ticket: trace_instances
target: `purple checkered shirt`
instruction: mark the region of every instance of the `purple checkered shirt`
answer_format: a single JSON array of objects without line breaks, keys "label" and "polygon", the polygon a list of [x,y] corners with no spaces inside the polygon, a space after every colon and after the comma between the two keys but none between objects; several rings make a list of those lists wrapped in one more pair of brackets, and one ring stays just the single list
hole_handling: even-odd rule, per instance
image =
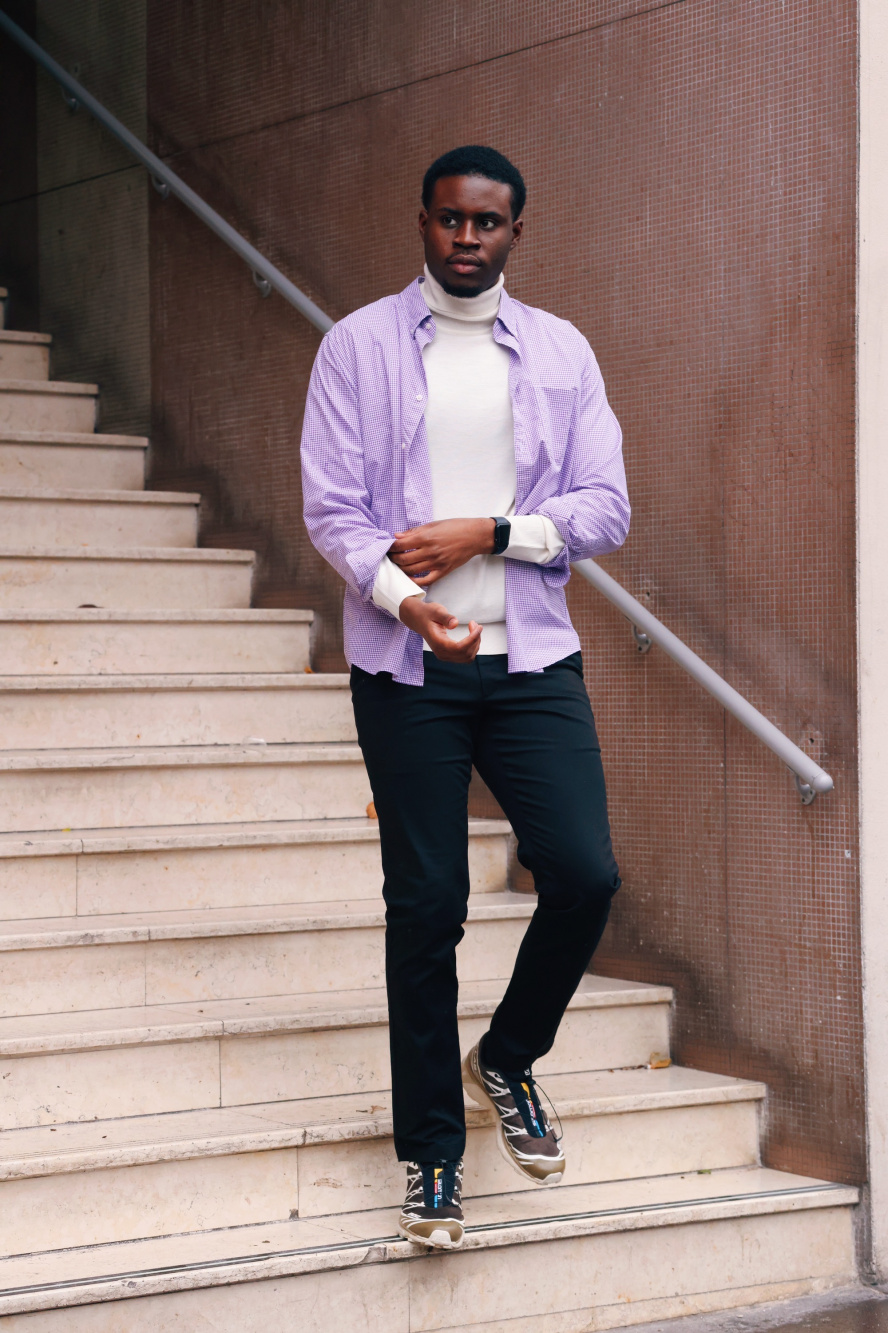
[{"label": "purple checkered shirt", "polygon": [[[431,477],[424,418],[427,391],[421,348],[435,337],[436,327],[417,280],[402,292],[361,308],[335,325],[323,338],[312,372],[301,445],[305,521],[312,543],[346,581],[344,624],[346,659],[370,673],[391,672],[396,681],[416,685],[424,683],[422,638],[370,600],[380,565],[394,540],[394,534],[432,519]],[[559,556],[544,566],[506,558],[506,616],[509,672],[537,671],[580,648],[568,612],[564,593],[571,562],[613,551],[626,539],[630,513],[621,450],[621,431],[607,400],[598,364],[586,339],[570,323],[516,301],[503,292],[493,337],[511,350],[509,384],[513,408],[516,463],[516,515],[543,514],[553,521],[566,545]]]}]

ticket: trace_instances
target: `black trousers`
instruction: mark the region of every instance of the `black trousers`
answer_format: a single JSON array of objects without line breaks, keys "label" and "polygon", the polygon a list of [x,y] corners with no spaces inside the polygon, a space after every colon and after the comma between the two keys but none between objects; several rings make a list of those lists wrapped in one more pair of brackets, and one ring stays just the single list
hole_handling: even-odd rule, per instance
[{"label": "black trousers", "polygon": [[465,1127],[456,1011],[458,990],[455,949],[462,937],[468,902],[468,791],[473,763],[503,808],[518,839],[518,860],[533,873],[538,898],[507,989],[493,1016],[485,1045],[485,1060],[508,1072],[526,1069],[551,1048],[562,1016],[600,940],[619,877],[611,845],[600,751],[578,652],[538,673],[508,673],[506,655],[478,656],[472,664],[447,664],[426,653],[423,687],[395,683],[389,673],[371,675],[353,666],[350,680],[359,740],[369,775],[380,828],[386,910],[386,971],[389,1009],[395,1145],[400,1160],[454,1159],[464,1153]]}]

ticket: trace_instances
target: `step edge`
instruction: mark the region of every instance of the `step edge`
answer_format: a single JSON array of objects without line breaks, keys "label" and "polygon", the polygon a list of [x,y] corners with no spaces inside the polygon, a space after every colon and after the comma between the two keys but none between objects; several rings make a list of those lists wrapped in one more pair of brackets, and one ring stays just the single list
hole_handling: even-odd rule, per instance
[{"label": "step edge", "polygon": [[[0,328],[0,343],[4,343],[24,345],[49,346],[52,342],[52,335],[43,333]],[[4,299],[0,294],[0,300]]]},{"label": "step edge", "polygon": [[80,382],[69,382],[58,380],[36,380],[9,378],[0,378],[0,393],[29,393],[48,394],[52,396],[60,396],[97,397],[100,392],[99,384]]},{"label": "step edge", "polygon": [[[279,916],[234,918],[200,919],[200,915],[188,915],[179,923],[119,923],[102,925],[98,919],[91,926],[89,918],[81,918],[83,924],[76,928],[53,925],[60,918],[46,918],[46,931],[33,930],[0,934],[0,953],[35,951],[65,948],[84,948],[137,943],[160,943],[165,941],[234,938],[265,935],[314,933],[322,931],[377,929],[385,925],[384,908],[365,909],[371,900],[358,899],[341,912],[319,910],[316,915],[288,914],[285,909]],[[502,892],[479,894],[479,901],[469,907],[468,920],[478,922],[524,919],[532,915],[536,905],[531,895],[512,895],[515,901],[504,901]],[[317,904],[318,909],[338,904]],[[205,909],[205,916],[215,909]]]},{"label": "step edge", "polygon": [[40,675],[0,676],[0,694],[55,693],[124,693],[134,691],[238,691],[295,690],[310,692],[327,690],[344,691],[350,688],[348,673],[293,672],[193,673],[122,673],[111,675]]},{"label": "step edge", "polygon": [[174,507],[196,506],[201,502],[201,493],[167,491],[139,490],[89,489],[79,490],[67,488],[63,489],[43,488],[37,489],[15,488],[4,488],[0,484],[0,502],[5,500],[54,504],[60,503],[83,504],[118,504],[131,506],[160,507],[167,505]]},{"label": "step edge", "polygon": [[[296,1250],[234,1257],[147,1270],[137,1270],[38,1286],[0,1290],[0,1315],[26,1313],[199,1289],[242,1282],[275,1279],[376,1263],[400,1262],[421,1258],[416,1247],[391,1235]],[[752,1193],[732,1199],[696,1199],[615,1213],[607,1210],[562,1215],[553,1219],[532,1219],[489,1230],[467,1226],[464,1247],[452,1255],[441,1256],[444,1262],[456,1261],[461,1253],[478,1249],[502,1248],[510,1245],[632,1231],[655,1230],[663,1226],[712,1221],[729,1221],[763,1214],[854,1206],[860,1201],[857,1188],[826,1183],[801,1189]],[[853,1282],[855,1274],[836,1274]]]},{"label": "step edge", "polygon": [[[99,623],[120,624],[208,624],[313,623],[314,611],[300,608],[270,608],[240,607],[226,608],[114,609],[95,607],[46,609],[0,607],[0,624],[95,624]],[[106,677],[117,678],[119,673],[109,673]],[[183,672],[185,678],[195,673]],[[45,679],[57,679],[54,675]]]},{"label": "step edge", "polygon": [[[182,1137],[158,1142],[148,1141],[132,1144],[32,1154],[0,1159],[0,1184],[14,1180],[37,1179],[96,1171],[288,1149],[393,1138],[391,1111],[379,1115],[331,1121],[307,1118],[303,1124],[275,1121],[273,1105],[262,1104],[261,1110],[250,1104],[230,1108],[206,1108],[202,1111],[173,1113],[197,1118],[210,1110],[230,1113],[231,1120],[255,1117],[256,1127],[190,1136],[184,1124]],[[734,1085],[712,1085],[707,1088],[629,1093],[607,1096],[578,1095],[559,1099],[559,1116],[564,1122],[680,1109],[699,1110],[761,1101],[767,1093],[764,1085],[739,1081]],[[474,1105],[465,1107],[467,1128],[483,1128],[496,1124],[497,1112]],[[385,1090],[367,1093],[368,1098],[391,1095]],[[117,1122],[93,1121],[97,1129]],[[310,1100],[335,1103],[335,1097]],[[33,1129],[25,1128],[8,1133],[31,1133]]]},{"label": "step edge", "polygon": [[[0,834],[0,860],[63,855],[123,855],[147,852],[298,845],[379,841],[378,821],[354,817],[354,827],[350,828],[336,820],[330,820],[331,829],[319,827],[324,821],[318,819],[314,828],[276,827],[271,820],[265,829],[257,822],[244,825],[216,826],[212,832],[200,833],[201,825],[193,825],[188,832],[160,831],[151,835],[137,828],[107,834],[88,830],[73,830],[54,839],[38,832],[29,841],[14,833]],[[506,820],[471,819],[469,823],[469,838],[500,837],[511,834],[511,827]],[[169,826],[172,831],[180,826]]]},{"label": "step edge", "polygon": [[0,447],[7,444],[32,444],[41,446],[64,447],[126,448],[147,450],[151,442],[148,437],[95,432],[36,431],[11,430],[0,423]]},{"label": "step edge", "polygon": [[[155,1006],[167,1016],[145,1017],[131,1027],[102,1027],[101,1017],[128,1012],[124,1010],[72,1011],[99,1020],[79,1030],[0,1038],[0,1058],[24,1059],[33,1056],[79,1053],[119,1048],[130,1049],[148,1045],[184,1044],[188,1042],[312,1031],[384,1026],[389,1020],[384,1002],[373,1006],[357,1003],[322,1008],[288,1010],[283,1003],[280,1012],[231,1017],[213,1016],[198,1020],[191,1012],[183,1013],[179,1021],[171,1022],[169,1016],[175,1005]],[[567,1006],[571,1012],[670,1006],[673,992],[667,987],[640,989],[589,992],[577,991]],[[498,997],[464,997],[458,1001],[457,1012],[460,1018],[485,1017],[493,1013],[499,1001]],[[45,1015],[48,1020],[63,1015]],[[198,1002],[189,1002],[190,1011]]]},{"label": "step edge", "polygon": [[322,762],[334,764],[363,761],[357,741],[338,742],[277,742],[248,744],[244,743],[209,745],[108,747],[89,750],[81,747],[69,750],[60,749],[0,751],[0,774],[54,772],[117,772],[127,769],[194,768],[243,765],[268,766]]},{"label": "step edge", "polygon": [[23,547],[0,547],[0,560],[65,561],[89,560],[125,563],[158,563],[253,564],[256,559],[255,551],[223,548],[203,547]]}]

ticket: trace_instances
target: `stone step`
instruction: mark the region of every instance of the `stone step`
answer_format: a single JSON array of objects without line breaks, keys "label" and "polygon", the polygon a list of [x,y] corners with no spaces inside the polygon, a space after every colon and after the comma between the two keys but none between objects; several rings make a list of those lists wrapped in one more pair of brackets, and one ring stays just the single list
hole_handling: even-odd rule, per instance
[{"label": "stone step", "polygon": [[[377,987],[358,991],[130,1008],[0,1019],[0,1120],[5,1128],[167,1113],[195,1109],[382,1092],[390,1083],[389,1040],[385,991]],[[537,1064],[539,1074],[641,1067],[669,1051],[670,989],[586,975],[568,1007],[552,1051]],[[458,1007],[461,1044],[464,1052],[485,1033],[506,982],[462,980]]]},{"label": "stone step", "polygon": [[14,430],[78,432],[90,432],[96,427],[98,385],[70,383],[59,381],[40,381],[28,378],[10,379],[5,378],[0,381],[0,429]]},{"label": "stone step", "polygon": [[[858,1196],[856,1189],[754,1167],[517,1192],[470,1200],[465,1245],[458,1251],[429,1255],[397,1236],[397,1209],[370,1210],[67,1250],[44,1252],[0,1261],[0,1307],[11,1333],[171,1333],[204,1327],[219,1333],[265,1333],[285,1327],[297,1311],[299,1333],[486,1333],[572,1333],[666,1320],[692,1312],[715,1312],[856,1283],[852,1211]],[[213,1209],[210,1198],[200,1205],[205,1216]]]},{"label": "stone step", "polygon": [[[269,743],[356,741],[356,735],[346,674],[246,674],[95,676],[0,676],[0,734],[7,749],[186,745],[242,743],[259,740]],[[307,624],[303,659],[307,658]]]},{"label": "stone step", "polygon": [[148,442],[146,438],[84,432],[16,431],[0,426],[0,486],[16,488],[47,488],[140,490],[144,487],[145,458]]},{"label": "stone step", "polygon": [[[379,987],[384,981],[384,915],[383,906],[360,901],[204,910],[200,912],[146,912],[85,918],[43,918],[3,923],[0,929],[0,1017],[82,1010],[331,992]],[[469,981],[508,977],[535,903],[533,894],[482,894],[470,906],[466,937],[459,949],[460,976]]]},{"label": "stone step", "polygon": [[52,340],[48,334],[3,330],[0,334],[0,380],[11,380],[30,379],[46,381],[49,376],[49,353]]},{"label": "stone step", "polygon": [[[55,1249],[201,1230],[398,1206],[404,1197],[404,1167],[396,1159],[391,1138],[390,1098],[385,1093],[315,1099],[7,1131],[0,1140],[0,1252],[8,1255],[41,1249],[50,1230]],[[550,1075],[546,1087],[561,1118],[568,1161],[564,1182],[575,1185],[754,1165],[757,1150],[756,1106],[765,1089],[759,1084],[675,1068],[661,1071],[624,1071]],[[496,1146],[494,1111],[468,1106],[464,1186],[466,1197],[536,1190],[502,1158]]]},{"label": "stone step", "polygon": [[[97,609],[0,611],[0,673],[6,682],[17,675],[29,690],[33,676],[44,676],[50,689],[55,679],[82,675],[100,676],[178,675],[184,686],[193,674],[289,673],[304,670],[308,663],[311,610],[230,608],[208,611],[199,609],[115,611]],[[14,710],[7,688],[4,701]]]},{"label": "stone step", "polygon": [[196,547],[199,495],[169,492],[77,490],[31,490],[0,488],[0,529],[4,547],[79,547],[117,548]]},{"label": "stone step", "polygon": [[0,751],[0,827],[9,832],[84,829],[108,829],[144,826],[364,817],[371,794],[359,747],[347,744],[329,745],[311,744],[265,745],[249,745],[65,750]]},{"label": "stone step", "polygon": [[34,548],[0,548],[0,607],[28,609],[74,609],[85,606],[113,609],[163,609],[248,608],[250,601],[254,556],[250,551],[203,549],[134,548],[123,550],[92,548]]},{"label": "stone step", "polygon": [[[0,920],[135,913],[147,909],[162,911],[262,906],[286,903],[379,899],[382,886],[378,825],[374,819],[353,818],[149,828],[0,835]],[[469,862],[473,892],[501,891],[507,887],[508,838],[511,831],[506,821],[476,819],[469,822]]]}]

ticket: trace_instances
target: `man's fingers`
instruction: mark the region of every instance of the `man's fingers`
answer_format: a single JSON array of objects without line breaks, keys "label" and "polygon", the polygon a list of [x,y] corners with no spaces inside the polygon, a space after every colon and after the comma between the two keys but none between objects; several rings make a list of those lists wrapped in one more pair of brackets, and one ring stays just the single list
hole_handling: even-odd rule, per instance
[{"label": "man's fingers", "polygon": [[389,557],[395,563],[403,568],[410,565],[423,564],[429,565],[434,559],[437,552],[426,548],[420,547],[400,552],[390,553]]},{"label": "man's fingers", "polygon": [[441,626],[447,629],[456,628],[459,622],[456,617],[440,604],[433,603],[429,606],[430,616],[433,623],[433,627]]},{"label": "man's fingers", "polygon": [[411,551],[401,555],[389,556],[398,567],[407,570],[413,568],[427,569],[431,567],[433,560],[430,552],[416,551]]},{"label": "man's fingers", "polygon": [[441,552],[433,548],[420,547],[389,557],[401,568],[415,567],[420,566],[426,568],[442,563],[445,558]]},{"label": "man's fingers", "polygon": [[403,552],[422,544],[425,535],[423,528],[417,528],[401,533],[394,534],[395,540],[389,552]]},{"label": "man's fingers", "polygon": [[473,660],[477,654],[480,643],[482,631],[481,626],[471,622],[474,627],[462,640],[455,640],[445,635],[440,636],[434,635],[436,642],[432,645],[434,653],[439,659],[454,662],[465,662]]}]

